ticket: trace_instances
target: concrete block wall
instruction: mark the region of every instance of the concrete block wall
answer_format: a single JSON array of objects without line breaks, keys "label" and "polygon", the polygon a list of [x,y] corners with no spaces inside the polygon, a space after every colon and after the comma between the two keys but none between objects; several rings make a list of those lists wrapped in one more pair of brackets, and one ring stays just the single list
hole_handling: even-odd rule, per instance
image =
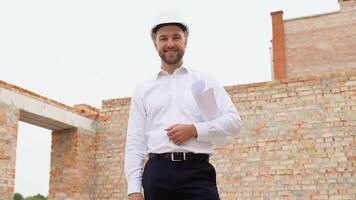
[{"label": "concrete block wall", "polygon": [[0,200],[8,200],[13,198],[15,176],[16,156],[17,136],[19,112],[15,107],[7,105],[0,103]]},{"label": "concrete block wall", "polygon": [[[356,161],[356,70],[347,72],[331,74],[319,77],[307,77],[295,79],[240,85],[226,88],[241,115],[243,122],[243,129],[239,136],[231,139],[225,147],[215,149],[211,162],[216,166],[218,185],[222,200],[239,199],[356,199],[356,187],[355,183]],[[130,98],[104,101],[100,116],[96,143],[97,151],[95,155],[97,163],[95,175],[96,182],[95,199],[126,199],[126,184],[123,169],[125,139]]]},{"label": "concrete block wall", "polygon": [[340,11],[334,13],[317,16],[307,17],[284,21],[285,42],[287,77],[292,78],[314,75],[329,73],[330,72],[343,71],[356,68],[356,0],[343,1],[339,2],[341,7]]}]

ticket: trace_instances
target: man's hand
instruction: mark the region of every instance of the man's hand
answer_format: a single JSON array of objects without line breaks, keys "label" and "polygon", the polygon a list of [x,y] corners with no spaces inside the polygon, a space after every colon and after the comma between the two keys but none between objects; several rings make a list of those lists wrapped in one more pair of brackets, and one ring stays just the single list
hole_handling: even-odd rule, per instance
[{"label": "man's hand", "polygon": [[196,136],[197,136],[197,131],[194,125],[192,124],[175,124],[164,130],[166,131],[169,138],[172,142],[178,145],[182,144],[192,138]]},{"label": "man's hand", "polygon": [[129,195],[128,198],[130,200],[144,200],[142,194],[140,193],[133,193]]}]

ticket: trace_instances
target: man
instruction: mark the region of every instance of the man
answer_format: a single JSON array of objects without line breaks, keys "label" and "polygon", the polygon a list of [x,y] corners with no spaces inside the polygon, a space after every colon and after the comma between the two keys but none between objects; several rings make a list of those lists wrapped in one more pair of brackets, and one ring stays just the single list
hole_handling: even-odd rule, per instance
[{"label": "man", "polygon": [[[155,77],[138,86],[132,96],[127,135],[125,158],[125,172],[128,183],[129,200],[143,200],[142,190],[143,186],[145,200],[218,200],[219,196],[216,184],[216,176],[214,167],[208,162],[215,140],[220,139],[239,132],[241,125],[240,117],[223,87],[210,77],[194,71],[183,64],[183,58],[187,44],[189,32],[188,25],[177,19],[166,19],[164,14],[163,19],[156,23],[151,31],[153,43],[161,59],[161,69]],[[191,91],[191,85],[198,80],[203,80],[207,88],[213,88],[219,115],[210,121],[203,120],[201,113]],[[145,153],[149,158],[143,170]]]}]

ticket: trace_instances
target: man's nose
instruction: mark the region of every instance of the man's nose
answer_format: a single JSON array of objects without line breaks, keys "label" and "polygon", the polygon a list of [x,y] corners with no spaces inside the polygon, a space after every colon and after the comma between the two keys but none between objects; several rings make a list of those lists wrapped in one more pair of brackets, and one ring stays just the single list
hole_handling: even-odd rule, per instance
[{"label": "man's nose", "polygon": [[174,43],[173,39],[168,39],[166,45],[168,47],[174,47]]}]

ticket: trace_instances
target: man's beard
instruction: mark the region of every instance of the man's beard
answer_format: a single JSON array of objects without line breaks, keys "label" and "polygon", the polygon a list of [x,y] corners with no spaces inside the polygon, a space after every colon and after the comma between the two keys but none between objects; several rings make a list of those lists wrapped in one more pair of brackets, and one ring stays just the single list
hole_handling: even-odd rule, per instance
[{"label": "man's beard", "polygon": [[168,58],[165,53],[164,51],[159,51],[159,55],[164,62],[170,65],[173,65],[179,63],[183,56],[184,56],[185,50],[178,50],[178,51],[175,57],[173,58]]}]

